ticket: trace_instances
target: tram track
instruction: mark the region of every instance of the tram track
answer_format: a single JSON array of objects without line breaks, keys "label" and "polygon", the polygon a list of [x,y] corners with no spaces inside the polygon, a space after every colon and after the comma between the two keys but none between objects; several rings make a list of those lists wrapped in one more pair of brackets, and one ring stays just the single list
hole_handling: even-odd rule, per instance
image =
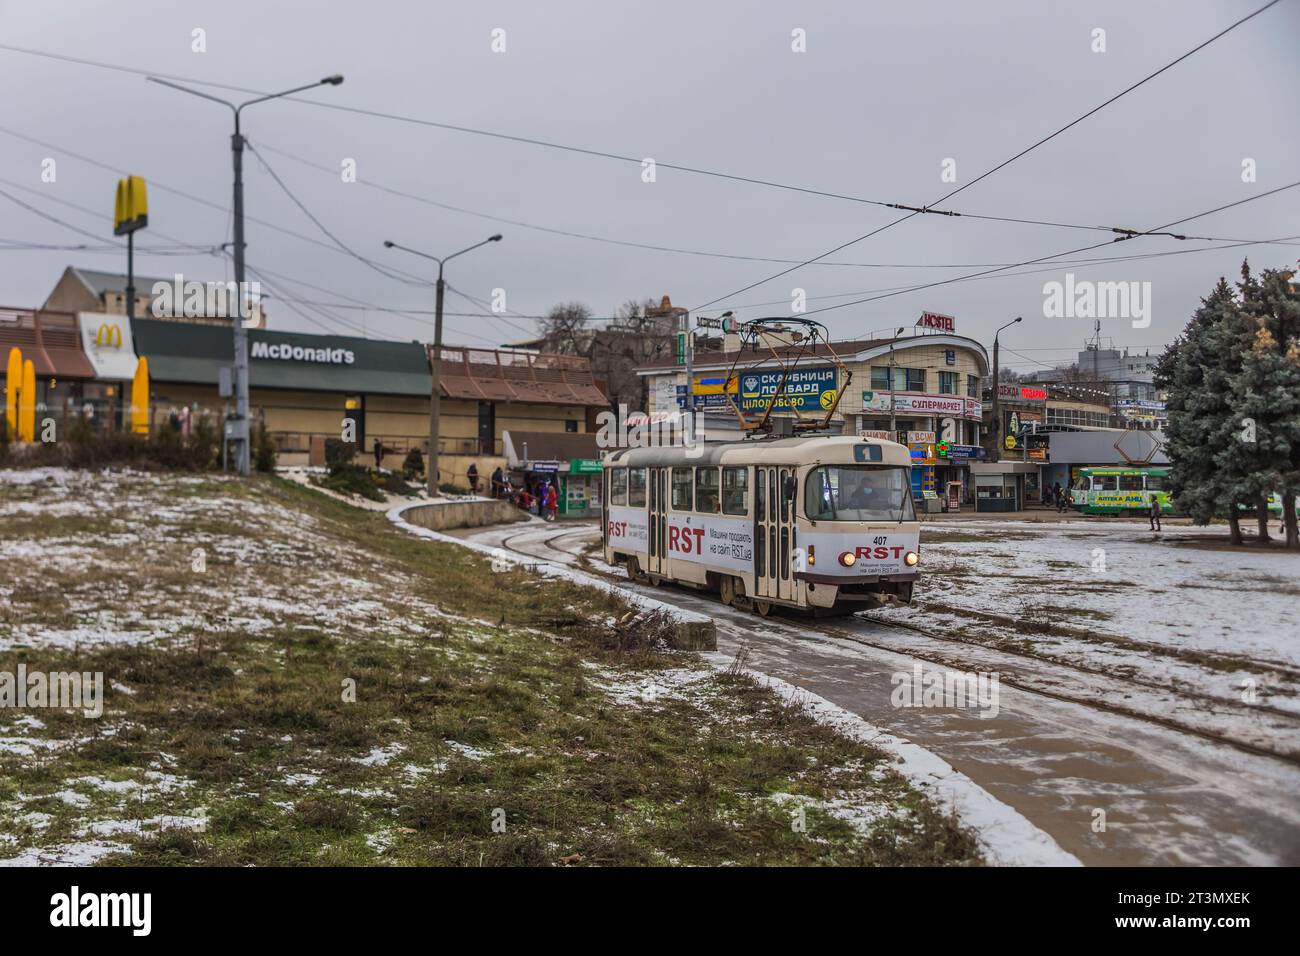
[{"label": "tram track", "polygon": [[[914,634],[937,645],[950,645],[993,658],[1010,658],[1022,662],[1026,668],[999,672],[999,682],[1025,692],[1038,694],[1062,702],[1097,708],[1259,755],[1300,763],[1300,748],[1265,747],[1239,735],[1219,732],[1145,709],[1120,705],[1112,698],[1128,696],[1117,691],[1088,693],[1100,681],[1110,685],[1128,685],[1136,690],[1174,697],[1192,704],[1196,714],[1257,717],[1266,714],[1284,727],[1270,727],[1267,739],[1300,741],[1300,715],[1266,704],[1242,704],[1179,686],[1173,686],[1012,648],[996,647],[954,634],[938,634],[910,624],[883,620],[859,612],[844,619],[822,618],[811,622],[820,635],[885,652],[904,654],[935,665],[959,671],[971,670],[971,661],[955,658],[935,649],[901,648],[896,644],[873,640],[843,621]],[[596,530],[587,528],[561,532],[537,542],[545,551],[562,555],[568,564],[581,564],[580,554],[558,543],[562,540],[590,537]],[[549,555],[513,546],[520,538],[537,534],[538,528],[503,539],[501,547],[534,560],[547,560]],[[1069,682],[1058,675],[1043,674],[1044,669],[1078,673],[1083,692],[1063,692],[1058,685]],[[625,574],[588,563],[583,569],[626,587],[630,584]],[[705,592],[673,588],[689,601],[710,604],[714,611],[727,606],[708,598]],[[786,618],[765,618],[764,627],[776,625],[787,631]],[[1286,675],[1289,670],[1251,661],[1251,665]],[[797,628],[789,633],[791,637],[806,636],[807,632]]]}]

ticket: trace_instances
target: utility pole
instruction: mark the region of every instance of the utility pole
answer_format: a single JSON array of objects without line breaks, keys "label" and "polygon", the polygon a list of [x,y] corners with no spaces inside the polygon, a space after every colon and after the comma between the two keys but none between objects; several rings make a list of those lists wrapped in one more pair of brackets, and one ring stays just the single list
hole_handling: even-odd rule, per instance
[{"label": "utility pole", "polygon": [[234,346],[234,386],[236,405],[233,428],[228,418],[225,440],[234,442],[236,449],[236,466],[240,475],[247,476],[250,470],[249,425],[249,385],[247,331],[241,314],[247,305],[244,295],[245,283],[244,203],[243,198],[242,160],[245,141],[242,135],[240,121],[242,110],[251,105],[291,95],[323,85],[340,85],[344,79],[342,75],[332,75],[316,82],[274,94],[260,96],[237,105],[223,99],[165,80],[150,76],[146,80],[225,105],[231,109],[234,117],[234,131],[231,139],[233,170],[233,259],[239,307],[232,319]]},{"label": "utility pole", "polygon": [[1021,321],[1023,317],[1018,317],[1000,328],[995,333],[993,367],[993,415],[991,429],[994,439],[994,460],[1001,459],[1002,432],[1001,423],[999,338],[1000,332]]},{"label": "utility pole", "polygon": [[894,347],[897,337],[902,335],[904,328],[900,327],[896,330],[895,335],[890,341],[889,350],[889,361],[888,370],[890,397],[890,428],[891,440],[897,440],[895,402],[895,382]]},{"label": "utility pole", "polygon": [[395,248],[438,262],[438,276],[436,282],[435,317],[434,341],[432,346],[429,439],[429,451],[426,463],[426,488],[429,498],[439,497],[438,472],[440,434],[440,401],[443,325],[443,309],[445,286],[443,270],[446,261],[487,244],[502,240],[502,234],[494,234],[487,239],[445,257],[438,257],[385,240],[384,248]]}]

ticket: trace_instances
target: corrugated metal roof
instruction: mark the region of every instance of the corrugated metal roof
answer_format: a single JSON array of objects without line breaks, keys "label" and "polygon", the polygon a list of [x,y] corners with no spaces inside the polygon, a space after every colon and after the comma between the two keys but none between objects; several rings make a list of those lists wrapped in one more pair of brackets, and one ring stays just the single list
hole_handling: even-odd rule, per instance
[{"label": "corrugated metal roof", "polygon": [[82,348],[80,331],[75,314],[40,310],[24,311],[0,309],[0,348],[6,356],[10,348],[16,346],[21,350],[24,358],[32,360],[37,377],[95,378],[95,371]]},{"label": "corrugated metal roof", "polygon": [[576,459],[598,460],[600,456],[596,433],[545,432],[505,430],[502,434],[505,453],[511,467],[519,467],[527,461],[555,461],[564,462]]},{"label": "corrugated metal roof", "polygon": [[605,408],[609,403],[608,398],[596,384],[588,359],[579,356],[518,352],[500,350],[443,347],[440,379],[444,396],[469,400],[519,402]]}]

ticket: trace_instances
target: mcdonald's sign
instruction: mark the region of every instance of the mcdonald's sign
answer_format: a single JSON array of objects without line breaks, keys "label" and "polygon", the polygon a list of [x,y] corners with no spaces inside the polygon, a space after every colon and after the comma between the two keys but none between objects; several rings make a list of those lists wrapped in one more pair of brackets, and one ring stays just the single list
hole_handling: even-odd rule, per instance
[{"label": "mcdonald's sign", "polygon": [[115,235],[125,235],[147,226],[148,222],[147,207],[147,196],[145,182],[141,176],[129,176],[118,181],[117,186],[115,206]]},{"label": "mcdonald's sign", "polygon": [[120,326],[115,323],[101,323],[96,330],[95,341],[96,348],[109,347],[119,350],[122,346],[122,332]]}]

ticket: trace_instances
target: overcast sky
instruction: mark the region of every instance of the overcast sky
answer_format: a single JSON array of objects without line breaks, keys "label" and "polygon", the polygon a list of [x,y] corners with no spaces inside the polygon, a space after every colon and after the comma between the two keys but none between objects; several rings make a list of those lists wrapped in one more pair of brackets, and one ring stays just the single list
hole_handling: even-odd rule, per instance
[{"label": "overcast sky", "polygon": [[[307,94],[317,100],[870,199],[930,204],[1217,33],[1267,0],[1150,0],[1146,2],[594,2],[217,2],[0,0],[0,43],[273,92],[342,72],[347,82]],[[521,223],[619,240],[738,256],[804,261],[899,218],[898,210],[659,168],[655,183],[642,182],[642,165],[283,101],[252,107],[244,131],[294,193],[343,243],[383,264],[432,279],[436,265],[381,246],[386,238],[443,256],[500,230],[506,238],[447,265],[449,283],[484,302],[502,288],[511,313],[530,315],[574,299],[607,316],[624,300],[669,294],[677,305],[750,316],[789,314],[792,289],[804,289],[810,309],[1106,242],[1104,232],[920,215],[828,257],[841,265],[812,265],[732,296],[789,265],[639,249],[552,234],[382,193],[377,185]],[[963,213],[1148,229],[1300,180],[1300,0],[1285,0],[1086,120],[941,205]],[[150,185],[150,228],[137,236],[142,247],[184,242],[214,247],[228,238],[231,117],[226,109],[123,73],[0,50],[1,127],[52,144],[44,147],[0,131],[0,190],[110,242],[115,169],[144,176]],[[956,315],[958,331],[990,343],[994,329],[1020,314],[1026,321],[1003,337],[1018,371],[1071,358],[1091,332],[1091,319],[1044,317],[1044,283],[1074,273],[1077,280],[1151,282],[1151,326],[1103,320],[1102,335],[1117,345],[1156,350],[1172,338],[1219,275],[1234,276],[1244,254],[1258,267],[1295,264],[1300,247],[1272,244],[960,282],[816,314],[839,339],[914,322],[924,309]],[[311,321],[275,298],[338,302],[338,294],[386,308],[432,309],[432,288],[387,278],[347,255],[249,221],[248,264],[330,291],[278,281],[268,308],[273,328],[342,332],[347,321],[385,338],[431,338],[431,318],[299,305]],[[0,250],[0,305],[27,307],[41,303],[66,264],[125,272],[123,252]],[[1300,187],[1177,227],[1190,235],[1256,241],[1300,234]],[[250,153],[246,158],[246,214],[331,245]],[[94,242],[0,197],[0,239],[61,244]],[[476,345],[518,339],[535,324],[521,317],[449,317],[447,340]],[[230,265],[218,257],[137,255],[137,274],[224,279]],[[1144,236],[1085,256],[1187,251],[1219,244]],[[217,209],[162,191],[163,184],[210,201]],[[941,181],[942,161],[955,159],[956,183]],[[356,160],[358,182],[342,182],[344,160]],[[1242,182],[1242,160],[1255,160],[1256,182]],[[42,182],[44,159],[56,159],[56,181]],[[805,31],[806,53],[792,51],[792,30]],[[1093,52],[1095,28],[1105,29],[1106,52]],[[448,312],[478,310],[452,294]],[[505,52],[493,52],[493,30],[504,30]],[[204,30],[206,52],[193,52],[195,29]],[[329,172],[269,151],[286,150]],[[97,209],[98,218],[59,202]]]}]

